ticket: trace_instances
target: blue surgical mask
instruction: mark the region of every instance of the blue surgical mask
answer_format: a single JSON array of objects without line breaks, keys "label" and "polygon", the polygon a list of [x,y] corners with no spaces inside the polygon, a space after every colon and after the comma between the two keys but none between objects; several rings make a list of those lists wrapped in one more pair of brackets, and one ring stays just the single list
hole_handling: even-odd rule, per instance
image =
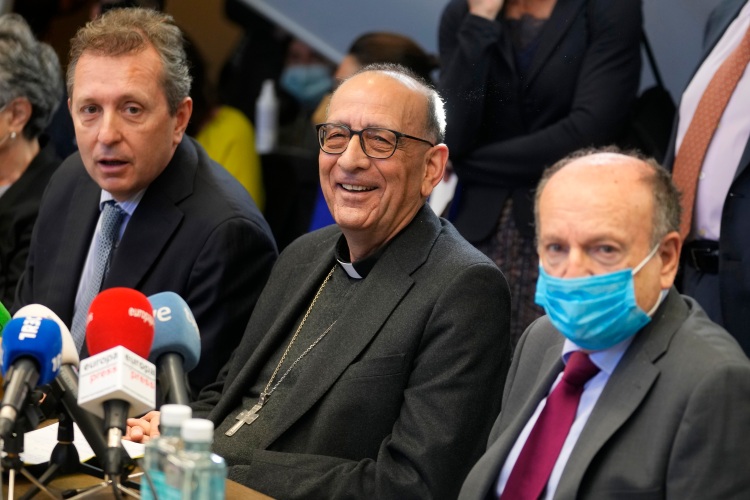
[{"label": "blue surgical mask", "polygon": [[546,273],[540,263],[535,302],[544,308],[552,324],[567,338],[583,349],[595,351],[609,348],[633,336],[651,320],[651,316],[664,297],[663,293],[652,309],[647,313],[640,308],[636,301],[633,277],[655,254],[659,247],[658,243],[645,259],[637,267],[610,273],[577,278],[557,278]]},{"label": "blue surgical mask", "polygon": [[330,70],[325,64],[311,64],[309,65],[294,65],[286,67],[283,71],[280,78],[280,85],[288,92],[304,107],[308,109],[313,109],[320,101],[325,94],[331,89],[332,81]]}]

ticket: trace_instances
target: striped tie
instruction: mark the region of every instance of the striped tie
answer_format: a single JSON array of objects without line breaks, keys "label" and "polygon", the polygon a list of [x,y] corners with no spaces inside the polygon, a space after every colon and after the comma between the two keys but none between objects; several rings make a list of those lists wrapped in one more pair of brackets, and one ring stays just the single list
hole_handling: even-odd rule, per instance
[{"label": "striped tie", "polygon": [[729,101],[750,60],[750,26],[740,43],[720,66],[709,83],[701,98],[675,158],[673,170],[673,181],[682,194],[681,202],[683,211],[680,227],[680,233],[684,240],[690,233],[698,179],[707,151],[720,120]]},{"label": "striped tie", "polygon": [[110,200],[106,202],[101,214],[101,229],[97,237],[97,251],[93,258],[93,274],[91,280],[84,284],[79,307],[75,310],[71,331],[77,350],[80,351],[84,341],[88,312],[91,303],[100,290],[105,275],[108,269],[113,247],[118,235],[120,226],[124,217],[125,213],[114,201]]}]

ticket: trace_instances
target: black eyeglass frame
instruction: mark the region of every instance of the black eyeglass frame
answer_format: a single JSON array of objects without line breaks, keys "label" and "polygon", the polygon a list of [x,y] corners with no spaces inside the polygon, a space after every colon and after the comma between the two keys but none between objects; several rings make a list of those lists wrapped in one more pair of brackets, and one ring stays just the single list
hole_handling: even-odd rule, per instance
[{"label": "black eyeglass frame", "polygon": [[[382,127],[369,127],[359,130],[355,130],[343,124],[329,123],[320,123],[315,125],[315,129],[318,137],[319,146],[322,151],[328,154],[343,154],[346,150],[351,139],[351,136],[355,135],[359,136],[360,147],[366,156],[375,159],[387,159],[393,156],[397,150],[399,141],[402,137],[422,142],[434,147],[436,145],[427,140]],[[364,139],[362,133],[368,130],[383,130],[394,134],[396,138],[393,149],[389,155],[384,157],[379,157],[373,156],[367,152]],[[321,135],[321,129],[326,126],[332,126],[342,128],[348,130],[350,134],[346,147],[341,152],[328,152],[323,146],[323,138]]]}]

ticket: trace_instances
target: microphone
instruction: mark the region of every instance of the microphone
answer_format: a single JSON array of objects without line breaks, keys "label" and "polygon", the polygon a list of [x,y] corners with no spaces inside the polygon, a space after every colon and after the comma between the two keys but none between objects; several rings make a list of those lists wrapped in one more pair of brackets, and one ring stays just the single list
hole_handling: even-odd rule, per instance
[{"label": "microphone", "polygon": [[150,350],[154,334],[154,322],[151,305],[146,296],[136,290],[125,288],[111,288],[100,293],[92,301],[87,319],[86,338],[87,347],[92,356],[80,362],[78,405],[104,419],[104,428],[107,434],[107,448],[104,471],[111,478],[121,473],[121,439],[125,432],[127,418],[139,415],[155,407],[155,366],[146,359]]},{"label": "microphone", "polygon": [[2,335],[3,330],[6,325],[11,319],[10,313],[8,311],[5,306],[1,303],[0,304],[0,338]]},{"label": "microphone", "polygon": [[2,341],[2,374],[5,380],[4,393],[0,407],[0,436],[7,438],[13,431],[19,412],[23,409],[29,392],[37,386],[47,384],[55,378],[60,367],[62,343],[60,329],[54,321],[38,317],[11,319],[5,326]]},{"label": "microphone", "polygon": [[179,295],[173,292],[163,292],[148,297],[154,312],[155,325],[154,340],[149,357],[149,360],[157,365],[159,386],[167,403],[187,405],[190,401],[186,381],[186,373],[195,368],[200,358],[201,346],[198,326],[188,305]]},{"label": "microphone", "polygon": [[[77,369],[79,365],[79,356],[72,336],[68,328],[56,314],[49,308],[40,304],[30,304],[18,310],[13,318],[32,316],[50,319],[56,323],[60,329],[62,344],[62,365],[57,376],[52,383],[52,396],[61,402],[64,410],[78,425],[79,429],[97,457],[101,459],[107,455],[107,444],[101,431],[104,420],[78,406],[78,393],[79,389]],[[71,441],[73,436],[69,436]]]}]

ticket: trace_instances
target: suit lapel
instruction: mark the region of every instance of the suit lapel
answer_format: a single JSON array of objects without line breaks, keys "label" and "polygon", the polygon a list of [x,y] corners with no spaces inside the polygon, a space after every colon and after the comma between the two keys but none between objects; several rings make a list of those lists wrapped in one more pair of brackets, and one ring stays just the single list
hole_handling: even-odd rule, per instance
[{"label": "suit lapel", "polygon": [[64,229],[65,241],[59,251],[56,263],[52,268],[52,276],[49,277],[50,287],[47,297],[53,301],[57,298],[62,299],[58,304],[49,303],[48,306],[58,313],[63,320],[69,324],[72,320],[74,302],[83,267],[100,213],[98,206],[101,194],[101,190],[81,167],[64,223]]},{"label": "suit lapel", "polygon": [[701,63],[707,57],[724,34],[726,30],[739,14],[747,0],[734,0],[732,1],[725,1],[721,3],[711,15],[710,19],[713,21],[707,28],[708,28],[704,42],[704,51]]},{"label": "suit lapel", "polygon": [[688,310],[678,293],[673,288],[664,303],[657,312],[653,321],[638,334],[612,374],[593,410],[569,458],[560,480],[556,493],[554,498],[575,498],[586,471],[600,450],[636,411],[659,376],[660,369],[654,364],[667,350],[671,338],[685,320]]},{"label": "suit lapel", "polygon": [[[533,80],[545,65],[547,61],[556,48],[560,41],[566,34],[584,6],[587,0],[558,0],[549,18],[542,29],[540,36],[539,45],[534,55],[532,63],[528,73],[526,86],[530,85]],[[588,21],[590,27],[591,20]]]},{"label": "suit lapel", "polygon": [[[481,460],[486,463],[482,466],[487,472],[484,479],[483,491],[489,492],[495,485],[502,466],[523,429],[535,411],[540,401],[546,397],[553,382],[563,368],[561,356],[562,352],[562,338],[560,335],[560,342],[556,343],[548,348],[545,353],[541,364],[542,369],[538,370],[538,376],[531,387],[518,387],[520,391],[530,395],[519,408],[504,405],[500,418],[500,433],[497,440],[491,444]],[[516,393],[515,397],[524,397],[524,395]]]},{"label": "suit lapel", "polygon": [[[264,434],[259,446],[264,449],[269,446],[328,392],[342,374],[378,333],[393,311],[413,285],[412,273],[424,263],[440,230],[440,222],[428,207],[424,207],[404,232],[392,241],[342,313],[328,335],[336,341],[322,342],[316,347],[316,354],[299,367],[301,371],[295,385],[285,388],[289,393],[270,432]],[[303,297],[309,297],[312,289],[318,287],[329,270],[331,260],[322,259],[326,264],[318,263],[315,275],[320,278],[312,283]],[[295,301],[297,309],[287,308],[287,315],[296,320],[307,302],[299,299],[299,292]],[[284,321],[284,329],[274,328],[274,335],[287,339],[291,328],[288,321]]]},{"label": "suit lapel", "polygon": [[733,180],[736,180],[747,168],[750,164],[750,140],[746,144],[743,154],[741,157],[737,170],[735,173]]},{"label": "suit lapel", "polygon": [[179,226],[184,216],[183,211],[178,207],[178,203],[191,194],[195,180],[198,162],[197,153],[187,137],[180,144],[167,167],[147,189],[142,199],[132,216],[114,255],[110,269],[103,284],[102,289],[118,286],[138,288]]},{"label": "suit lapel", "polygon": [[[746,0],[735,0],[721,3],[711,15],[711,22],[708,28],[704,45],[704,52],[700,62],[696,67],[691,77],[691,81],[700,67],[719,41],[731,23],[736,19],[746,2]],[[744,171],[750,163],[750,141],[746,146],[733,179],[736,180]]]},{"label": "suit lapel", "polygon": [[[299,287],[287,282],[269,281],[265,292],[285,297],[278,301],[280,308],[270,326],[265,330],[262,325],[254,330],[248,330],[245,335],[250,337],[243,339],[233,357],[232,365],[229,370],[223,396],[209,417],[218,422],[242,402],[242,398],[258,377],[264,366],[271,358],[281,343],[288,343],[291,338],[293,328],[300,319],[301,311],[306,310],[315,292],[322,282],[334,263],[333,251],[337,236],[323,241],[314,254],[319,256],[314,260],[296,265],[293,270],[293,275],[307,277]],[[250,325],[256,326],[251,318]]]}]

